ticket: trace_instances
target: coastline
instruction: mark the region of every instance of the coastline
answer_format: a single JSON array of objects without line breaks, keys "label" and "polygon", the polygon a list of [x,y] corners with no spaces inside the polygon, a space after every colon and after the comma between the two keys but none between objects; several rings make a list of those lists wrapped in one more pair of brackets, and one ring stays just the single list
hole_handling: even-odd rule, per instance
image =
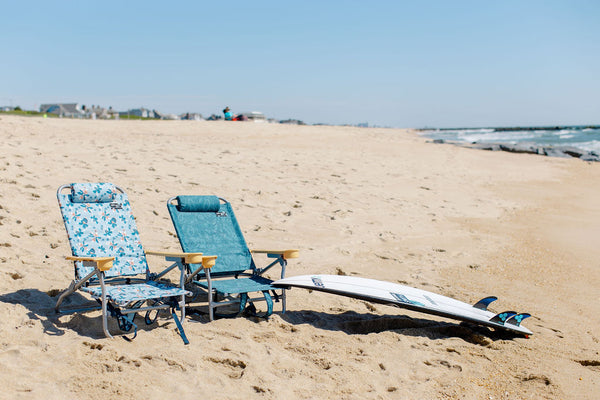
[{"label": "coastline", "polygon": [[461,128],[448,128],[427,130],[421,129],[417,131],[421,136],[431,139],[436,143],[448,143],[477,149],[543,155],[554,157],[571,158],[579,158],[584,161],[600,162],[600,125],[581,125],[579,126],[522,127]]},{"label": "coastline", "polygon": [[[411,130],[194,121],[105,121],[4,117],[0,121],[0,139],[5,144],[0,155],[0,250],[0,313],[3,317],[0,368],[7,398],[161,398],[169,394],[183,399],[196,398],[199,390],[215,398],[465,398],[595,398],[600,388],[598,342],[600,305],[594,299],[600,288],[598,261],[600,164],[504,152],[475,152],[459,146],[436,146]],[[72,278],[72,266],[63,257],[71,253],[54,193],[60,184],[81,181],[112,181],[127,190],[146,250],[179,250],[165,204],[169,197],[181,194],[217,194],[231,201],[250,248],[300,248],[300,258],[289,261],[287,276],[310,274],[346,274],[406,284],[472,303],[489,294],[498,296],[498,311],[514,308],[534,315],[523,323],[535,333],[530,339],[506,337],[487,330],[462,326],[454,321],[367,302],[296,289],[289,291],[287,314],[276,314],[267,321],[250,318],[223,319],[209,323],[205,317],[189,317],[185,326],[191,345],[183,347],[172,322],[166,319],[140,331],[134,342],[103,338],[98,313],[56,317],[52,312],[56,292],[66,288]],[[151,269],[163,266],[159,260],[149,259]]]},{"label": "coastline", "polygon": [[466,148],[491,151],[503,151],[513,153],[528,154],[564,158],[577,158],[583,161],[592,162],[600,162],[600,155],[593,151],[589,151],[573,146],[567,146],[537,145],[534,143],[519,143],[515,144],[503,142],[493,142],[481,143],[479,142],[467,143],[455,141],[448,141],[441,139],[435,139],[430,142],[438,144],[449,144]]},{"label": "coastline", "polygon": [[[592,124],[586,125],[564,125],[542,126],[526,126],[504,127],[475,127],[477,128],[470,127],[448,128],[438,128],[435,130],[442,131],[469,130],[493,130],[499,132],[522,131],[537,131],[541,130],[552,131],[558,131],[568,129],[600,129],[600,125]],[[431,131],[431,129],[425,128],[420,129],[415,129],[416,131],[423,132]]]}]

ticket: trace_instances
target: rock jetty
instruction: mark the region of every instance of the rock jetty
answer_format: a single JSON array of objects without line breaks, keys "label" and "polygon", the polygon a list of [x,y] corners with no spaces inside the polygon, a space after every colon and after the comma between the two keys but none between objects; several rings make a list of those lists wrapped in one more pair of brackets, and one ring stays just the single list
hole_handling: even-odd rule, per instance
[{"label": "rock jetty", "polygon": [[501,143],[481,143],[477,142],[469,143],[464,143],[434,139],[432,143],[447,143],[469,148],[493,151],[503,151],[515,153],[519,153],[534,154],[554,157],[569,158],[578,158],[584,161],[596,162],[600,162],[600,155],[593,151],[587,151],[571,146],[541,146],[531,143],[519,143],[515,144]]}]

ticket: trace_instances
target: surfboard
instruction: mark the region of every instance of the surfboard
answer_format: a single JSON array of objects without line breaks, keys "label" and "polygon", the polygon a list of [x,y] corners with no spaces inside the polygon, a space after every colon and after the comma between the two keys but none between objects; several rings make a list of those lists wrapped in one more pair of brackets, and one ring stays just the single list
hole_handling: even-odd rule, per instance
[{"label": "surfboard", "polygon": [[531,314],[506,311],[499,313],[494,313],[488,310],[489,304],[498,299],[494,296],[486,297],[472,305],[431,292],[399,284],[359,277],[332,275],[302,275],[283,279],[273,282],[272,285],[283,288],[295,287],[325,292],[408,309],[416,311],[464,321],[522,334],[526,336],[533,334],[530,330],[521,325],[521,321]]}]

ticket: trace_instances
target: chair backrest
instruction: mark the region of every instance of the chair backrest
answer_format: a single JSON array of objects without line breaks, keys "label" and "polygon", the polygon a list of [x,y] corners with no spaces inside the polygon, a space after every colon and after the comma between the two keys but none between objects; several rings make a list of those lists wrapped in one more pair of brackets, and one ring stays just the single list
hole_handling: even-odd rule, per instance
[{"label": "chair backrest", "polygon": [[167,206],[183,251],[188,252],[201,252],[207,255],[218,255],[217,261],[210,274],[221,275],[234,274],[255,269],[252,257],[230,204],[226,201],[221,202],[217,196],[178,196],[168,201]]},{"label": "chair backrest", "polygon": [[[148,273],[148,266],[139,235],[127,196],[121,189],[111,183],[75,183],[68,185],[63,185],[58,189],[57,196],[73,255],[83,257],[115,257],[112,268],[105,273],[107,277],[122,276],[130,276]],[[95,269],[87,263],[76,261],[75,266],[76,278],[82,278]],[[60,193],[70,187],[70,193]]]}]

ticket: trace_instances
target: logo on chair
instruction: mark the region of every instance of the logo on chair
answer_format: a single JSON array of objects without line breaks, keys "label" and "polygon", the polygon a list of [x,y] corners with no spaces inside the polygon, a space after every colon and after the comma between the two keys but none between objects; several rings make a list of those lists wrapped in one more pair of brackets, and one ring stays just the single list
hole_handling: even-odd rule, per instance
[{"label": "logo on chair", "polygon": [[112,202],[110,204],[110,208],[113,209],[122,209],[122,205],[120,203]]}]

